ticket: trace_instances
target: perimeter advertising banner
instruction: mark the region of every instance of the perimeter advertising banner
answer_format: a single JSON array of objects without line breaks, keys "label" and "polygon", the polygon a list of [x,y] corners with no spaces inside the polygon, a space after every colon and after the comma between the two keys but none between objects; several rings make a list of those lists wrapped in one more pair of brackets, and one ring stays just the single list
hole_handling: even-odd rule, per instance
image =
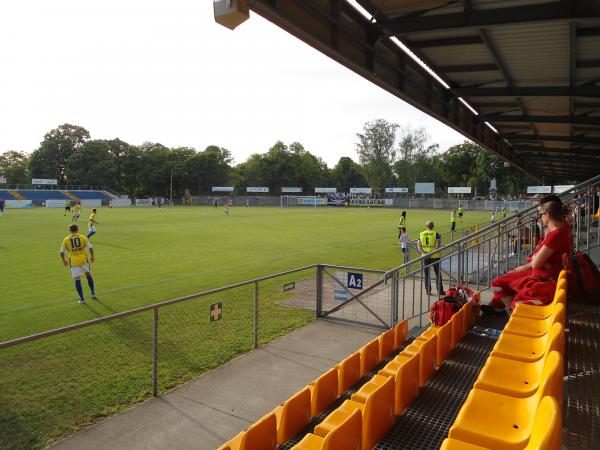
[{"label": "perimeter advertising banner", "polygon": [[302,193],[303,190],[302,187],[282,187],[281,190],[282,193]]},{"label": "perimeter advertising banner", "polygon": [[246,190],[247,193],[267,193],[269,192],[269,188],[267,187],[247,187]]},{"label": "perimeter advertising banner", "polygon": [[527,194],[548,194],[552,193],[552,186],[528,186],[527,189]]},{"label": "perimeter advertising banner", "polygon": [[337,193],[337,189],[334,187],[316,187],[315,189],[315,193],[333,193],[333,194]]},{"label": "perimeter advertising banner", "polygon": [[566,191],[575,187],[575,185],[555,185],[553,189],[554,189],[554,193],[562,193]]},{"label": "perimeter advertising banner", "polygon": [[434,194],[435,192],[435,184],[433,183],[415,183],[415,193],[418,194]]},{"label": "perimeter advertising banner", "polygon": [[234,187],[212,187],[212,192],[232,192],[234,191]]},{"label": "perimeter advertising banner", "polygon": [[65,200],[58,200],[52,199],[54,200],[46,200],[45,202],[45,206],[48,208],[64,208],[65,206]]},{"label": "perimeter advertising banner", "polygon": [[32,207],[32,201],[30,200],[6,200],[5,204],[6,208],[15,209],[31,209]]},{"label": "perimeter advertising banner", "polygon": [[366,194],[371,195],[372,193],[372,188],[350,187],[350,193],[353,194]]},{"label": "perimeter advertising banner", "polygon": [[448,187],[448,194],[471,194],[473,188],[469,187]]},{"label": "perimeter advertising banner", "polygon": [[147,207],[152,206],[152,199],[148,198],[149,199],[136,199],[135,202],[136,206]]},{"label": "perimeter advertising banner", "polygon": [[350,200],[350,204],[351,206],[372,207],[380,207],[385,206],[385,202],[384,199],[352,199]]},{"label": "perimeter advertising banner", "polygon": [[37,179],[33,178],[32,181],[32,185],[56,185],[58,184],[56,179]]},{"label": "perimeter advertising banner", "polygon": [[385,193],[407,193],[409,192],[408,188],[404,187],[387,187],[389,188],[385,188]]}]

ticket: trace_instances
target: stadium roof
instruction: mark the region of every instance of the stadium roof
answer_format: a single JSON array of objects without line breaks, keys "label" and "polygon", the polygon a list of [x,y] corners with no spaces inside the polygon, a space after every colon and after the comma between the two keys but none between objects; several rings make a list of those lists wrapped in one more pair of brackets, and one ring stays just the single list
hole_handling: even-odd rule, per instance
[{"label": "stadium roof", "polygon": [[[468,138],[487,148],[523,171],[547,182],[558,180],[584,180],[600,173],[600,0],[560,1],[524,0],[248,0],[250,9],[405,101],[455,129]],[[403,45],[440,77],[431,74],[403,49]]]}]

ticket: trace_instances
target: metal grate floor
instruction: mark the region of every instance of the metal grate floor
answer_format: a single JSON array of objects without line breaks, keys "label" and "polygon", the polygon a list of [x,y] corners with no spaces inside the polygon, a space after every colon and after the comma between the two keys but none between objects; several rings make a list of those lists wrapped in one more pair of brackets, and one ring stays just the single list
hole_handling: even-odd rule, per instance
[{"label": "metal grate floor", "polygon": [[[495,339],[469,333],[450,355],[411,404],[406,409],[401,415],[396,417],[395,423],[388,433],[382,438],[374,448],[378,450],[413,449],[438,449],[445,438],[479,373],[495,343]],[[483,317],[477,322],[480,327],[502,329],[506,322],[506,317]]]},{"label": "metal grate floor", "polygon": [[570,304],[568,318],[567,353],[566,415],[565,423],[567,449],[585,449],[600,448],[600,307],[580,304]]}]

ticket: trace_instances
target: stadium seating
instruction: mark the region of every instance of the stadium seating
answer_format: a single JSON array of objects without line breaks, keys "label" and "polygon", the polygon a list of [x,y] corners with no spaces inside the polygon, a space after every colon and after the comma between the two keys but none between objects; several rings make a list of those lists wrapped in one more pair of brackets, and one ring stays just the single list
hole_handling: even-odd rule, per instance
[{"label": "stadium seating", "polygon": [[85,191],[77,190],[75,191],[68,191],[72,194],[80,199],[97,199],[102,200],[102,204],[108,204],[108,202],[111,198],[103,193],[102,191]]},{"label": "stadium seating", "polygon": [[437,335],[433,335],[421,340],[417,339],[411,344],[404,349],[401,355],[406,355],[419,354],[419,386],[423,387],[434,372],[436,367],[437,341]]},{"label": "stadium seating", "polygon": [[40,204],[48,200],[67,200],[68,198],[62,191],[56,190],[51,190],[41,189],[39,190],[18,190],[19,193],[28,200],[32,200],[36,204]]},{"label": "stadium seating", "polygon": [[342,395],[349,389],[359,381],[360,377],[360,365],[361,359],[359,353],[353,353],[353,354],[341,361],[336,367],[338,374],[338,395]]},{"label": "stadium seating", "polygon": [[244,431],[240,433],[231,440],[223,445],[219,450],[228,448],[231,450],[276,450],[277,442],[277,431],[276,427],[277,423],[275,414],[269,413],[250,426]]},{"label": "stadium seating", "polygon": [[[436,365],[440,366],[446,358],[450,352],[451,348],[452,324],[453,323],[449,322],[440,327],[435,326],[431,326],[420,335],[416,340],[425,340],[434,335],[437,336]],[[469,309],[469,304],[464,307]]]},{"label": "stadium seating", "polygon": [[[536,414],[532,429],[531,436],[527,445],[524,450],[561,450],[561,414],[558,403],[552,396],[544,396],[541,401]],[[443,443],[439,450],[489,450],[489,447],[483,447],[454,439],[448,437]]]},{"label": "stadium seating", "polygon": [[384,368],[379,371],[380,375],[392,377],[395,381],[394,404],[394,413],[399,416],[406,407],[416,396],[419,390],[419,352],[412,354],[401,354],[388,363]]},{"label": "stadium seating", "polygon": [[321,376],[314,382],[309,385],[309,387],[311,394],[311,417],[315,417],[332,404],[338,397],[338,371],[336,368],[332,368]]},{"label": "stadium seating", "polygon": [[10,194],[9,191],[5,190],[0,190],[0,199],[9,200],[15,200],[15,197]]},{"label": "stadium seating", "polygon": [[564,326],[559,322],[555,322],[550,331],[550,332],[538,338],[528,338],[518,335],[506,333],[502,333],[492,351],[490,356],[502,357],[527,362],[534,362],[544,357],[545,353],[549,347],[553,334],[562,332]]},{"label": "stadium seating", "polygon": [[342,421],[324,437],[309,433],[297,444],[291,450],[337,450],[341,449],[356,450],[360,450],[362,442],[362,415],[360,410],[356,409]]},{"label": "stadium seating", "polygon": [[361,377],[365,375],[375,367],[379,362],[379,342],[377,338],[376,338],[365,345],[359,349],[358,353],[360,354],[360,375]]},{"label": "stadium seating", "polygon": [[465,309],[463,306],[458,312],[454,314],[450,320],[452,330],[451,341],[451,347],[453,350],[464,337],[465,333],[464,320]]},{"label": "stadium seating", "polygon": [[567,295],[565,288],[560,287],[567,283],[560,283],[565,280],[560,280],[558,286],[559,287],[556,292],[552,303],[542,306],[523,304],[518,304],[511,316],[536,319],[545,319],[551,316],[557,303],[565,303]]},{"label": "stadium seating", "polygon": [[394,349],[398,349],[403,342],[405,342],[406,338],[408,334],[408,320],[405,320],[398,323],[394,328]]},{"label": "stadium seating", "polygon": [[277,424],[277,444],[282,444],[286,442],[308,424],[311,416],[311,394],[310,389],[306,387],[292,396],[273,411],[275,415]]},{"label": "stadium seating", "polygon": [[394,329],[390,327],[390,329],[384,332],[378,336],[379,350],[379,361],[381,361],[388,357],[395,349],[394,344]]}]

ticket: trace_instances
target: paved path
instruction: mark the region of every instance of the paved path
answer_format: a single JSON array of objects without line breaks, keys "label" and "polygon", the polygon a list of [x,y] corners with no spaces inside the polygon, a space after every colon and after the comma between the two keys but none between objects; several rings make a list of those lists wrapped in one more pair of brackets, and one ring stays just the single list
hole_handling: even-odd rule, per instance
[{"label": "paved path", "polygon": [[216,369],[158,398],[147,401],[123,413],[107,419],[55,444],[52,450],[165,449],[192,449],[205,450],[214,449],[235,435],[364,344],[379,333],[375,330],[318,320],[263,347],[243,355]]}]

